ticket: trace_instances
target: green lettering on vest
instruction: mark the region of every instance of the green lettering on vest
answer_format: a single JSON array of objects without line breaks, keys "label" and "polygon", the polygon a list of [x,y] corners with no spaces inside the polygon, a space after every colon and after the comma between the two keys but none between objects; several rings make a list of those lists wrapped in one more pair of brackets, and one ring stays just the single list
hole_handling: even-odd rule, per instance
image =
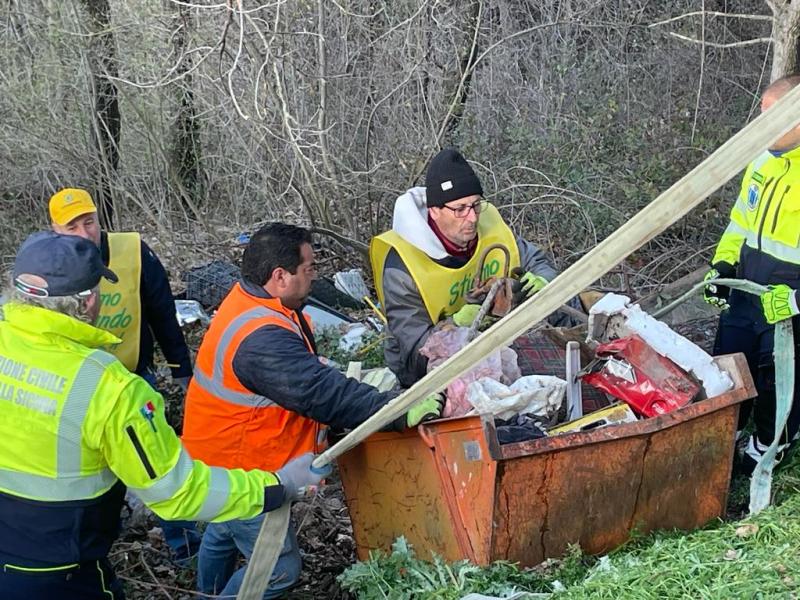
[{"label": "green lettering on vest", "polygon": [[459,298],[459,281],[454,282],[449,289],[450,296],[449,305],[452,306],[456,303]]},{"label": "green lettering on vest", "polygon": [[467,274],[462,281],[461,292],[460,296],[463,297],[473,286],[473,277]]},{"label": "green lettering on vest", "polygon": [[[112,314],[101,315],[98,320],[96,326],[100,328],[108,330],[125,329],[132,323],[132,316],[127,313],[126,309],[123,310]],[[121,337],[121,334],[115,332],[116,337]]]},{"label": "green lettering on vest", "polygon": [[132,317],[126,313],[125,308],[123,310],[112,315],[110,319],[109,326],[111,328],[125,328],[131,323]]},{"label": "green lettering on vest", "polygon": [[115,293],[111,294],[101,294],[101,306],[114,306],[118,305],[122,297],[120,293]]},{"label": "green lettering on vest", "polygon": [[496,259],[495,259],[484,265],[481,274],[481,280],[484,281],[495,275],[499,272],[500,266],[500,262]]}]

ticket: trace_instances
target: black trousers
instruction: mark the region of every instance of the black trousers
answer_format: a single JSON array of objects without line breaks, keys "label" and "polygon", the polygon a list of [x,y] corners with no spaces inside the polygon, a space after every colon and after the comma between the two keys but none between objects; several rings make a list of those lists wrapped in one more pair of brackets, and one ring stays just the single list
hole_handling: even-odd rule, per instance
[{"label": "black trousers", "polygon": [[[730,308],[721,314],[714,350],[715,355],[742,352],[745,356],[758,394],[757,398],[743,403],[740,410],[739,429],[744,427],[752,414],[757,439],[761,444],[769,445],[775,437],[775,369],[773,353],[774,343],[774,326],[768,324],[764,318],[759,297],[734,290],[731,294]],[[781,444],[789,443],[800,427],[800,353],[798,324],[800,320],[795,318],[793,324],[795,335],[795,364],[794,401],[786,427],[781,433]]]},{"label": "black trousers", "polygon": [[0,571],[0,597],[4,600],[124,600],[122,584],[116,577],[108,560],[86,562],[71,568],[52,571],[37,571],[33,572],[20,570],[5,564]]}]

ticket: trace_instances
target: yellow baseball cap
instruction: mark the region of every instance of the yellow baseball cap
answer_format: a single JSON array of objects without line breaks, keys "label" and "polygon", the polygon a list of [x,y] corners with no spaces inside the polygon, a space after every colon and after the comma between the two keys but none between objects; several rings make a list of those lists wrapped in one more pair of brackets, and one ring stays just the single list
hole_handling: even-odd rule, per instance
[{"label": "yellow baseball cap", "polygon": [[77,217],[85,214],[97,212],[97,208],[90,195],[86,190],[75,188],[65,188],[56,193],[50,198],[49,205],[49,211],[52,222],[60,226],[64,226]]}]

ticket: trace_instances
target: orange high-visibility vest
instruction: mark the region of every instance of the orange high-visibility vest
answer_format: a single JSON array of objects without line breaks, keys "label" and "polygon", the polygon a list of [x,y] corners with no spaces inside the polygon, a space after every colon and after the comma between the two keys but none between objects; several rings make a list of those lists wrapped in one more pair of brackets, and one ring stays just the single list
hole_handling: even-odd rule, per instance
[{"label": "orange high-visibility vest", "polygon": [[232,363],[240,344],[249,334],[266,325],[276,325],[292,331],[302,338],[311,352],[312,348],[299,323],[295,312],[284,307],[278,299],[257,298],[248,294],[237,283],[222,303],[199,348],[193,375],[186,396],[182,439],[191,456],[213,466],[274,471],[285,465],[287,461],[304,453],[316,451],[321,425],[313,420],[286,409],[244,387],[235,375]]}]

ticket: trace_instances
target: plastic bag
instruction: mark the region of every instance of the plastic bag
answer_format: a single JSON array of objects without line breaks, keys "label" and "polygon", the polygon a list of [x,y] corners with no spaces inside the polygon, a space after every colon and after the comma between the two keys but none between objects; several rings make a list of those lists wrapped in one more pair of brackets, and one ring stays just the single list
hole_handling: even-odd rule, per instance
[{"label": "plastic bag", "polygon": [[[452,417],[463,416],[474,408],[467,398],[467,389],[469,384],[482,378],[489,378],[509,384],[521,377],[516,353],[509,348],[502,348],[479,362],[469,371],[449,384],[445,392],[447,399],[442,413],[442,417]],[[449,322],[443,322],[432,332],[419,352],[429,358],[427,370],[430,371],[438,366],[468,343],[469,328],[456,326]]]},{"label": "plastic bag", "polygon": [[584,381],[627,403],[637,414],[648,417],[664,414],[687,405],[693,400],[700,390],[700,385],[694,381],[682,370],[669,359],[659,354],[649,346],[637,335],[633,335],[600,345],[595,352],[604,360],[590,367],[591,372],[583,376]]},{"label": "plastic bag", "polygon": [[483,378],[470,384],[467,391],[467,399],[479,414],[490,414],[499,419],[506,420],[518,414],[532,414],[549,420],[557,413],[563,402],[567,385],[566,381],[554,376],[532,375],[520,378],[509,386],[489,378]]},{"label": "plastic bag", "polygon": [[176,317],[180,327],[198,321],[205,325],[210,324],[210,318],[198,301],[192,300],[175,300]]}]

